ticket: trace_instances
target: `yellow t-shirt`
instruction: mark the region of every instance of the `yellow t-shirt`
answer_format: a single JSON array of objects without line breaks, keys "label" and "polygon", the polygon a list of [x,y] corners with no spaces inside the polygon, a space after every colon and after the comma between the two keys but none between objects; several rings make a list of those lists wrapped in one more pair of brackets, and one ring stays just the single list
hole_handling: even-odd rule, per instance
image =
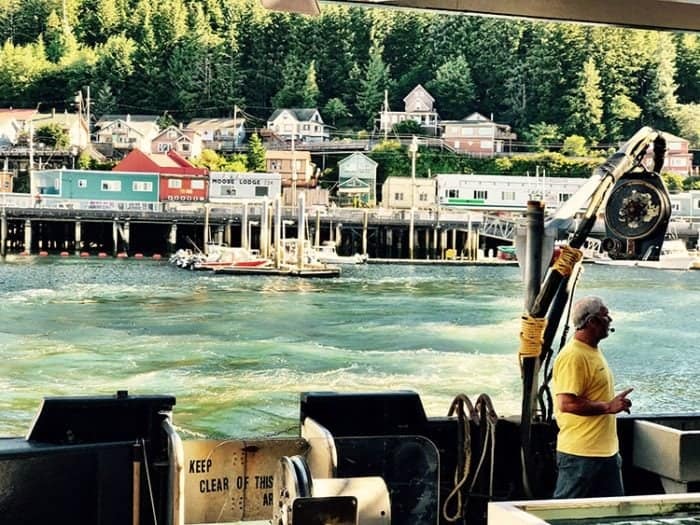
[{"label": "yellow t-shirt", "polygon": [[553,370],[553,390],[555,398],[555,416],[560,430],[557,439],[557,450],[569,454],[592,457],[609,457],[618,452],[619,447],[616,428],[616,418],[614,414],[608,414],[593,416],[580,416],[559,411],[556,399],[557,394],[569,393],[593,401],[610,401],[614,396],[614,381],[613,376],[601,351],[573,338],[562,350],[555,360]]}]

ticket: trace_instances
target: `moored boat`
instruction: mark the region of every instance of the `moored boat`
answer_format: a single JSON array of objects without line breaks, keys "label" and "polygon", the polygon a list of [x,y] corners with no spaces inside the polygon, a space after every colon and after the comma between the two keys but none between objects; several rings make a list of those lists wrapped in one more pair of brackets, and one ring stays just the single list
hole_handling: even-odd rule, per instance
[{"label": "moored boat", "polygon": [[362,254],[356,253],[352,255],[345,256],[337,254],[336,244],[332,241],[324,241],[322,244],[311,247],[313,257],[320,262],[330,264],[363,264],[367,262],[368,258],[367,254]]}]

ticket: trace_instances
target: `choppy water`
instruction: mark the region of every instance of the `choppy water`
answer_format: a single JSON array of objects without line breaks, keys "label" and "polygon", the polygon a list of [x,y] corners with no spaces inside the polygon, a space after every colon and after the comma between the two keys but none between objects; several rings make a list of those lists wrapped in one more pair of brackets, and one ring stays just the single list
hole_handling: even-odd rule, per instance
[{"label": "choppy water", "polygon": [[[0,264],[0,435],[24,435],[43,395],[111,394],[123,388],[135,394],[159,393],[176,395],[175,422],[185,436],[255,436],[285,433],[297,426],[299,392],[309,390],[362,390],[411,389],[420,392],[429,415],[444,415],[454,395],[488,393],[502,416],[520,411],[520,374],[516,355],[523,291],[517,267],[465,267],[369,266],[346,268],[336,280],[300,280],[272,277],[219,276],[182,270],[154,261],[53,258],[9,258]],[[693,412],[700,406],[697,313],[700,309],[700,272],[677,272],[586,266],[577,294],[596,293],[608,299],[617,332],[603,345],[620,387],[634,386],[633,401],[636,412]]]}]

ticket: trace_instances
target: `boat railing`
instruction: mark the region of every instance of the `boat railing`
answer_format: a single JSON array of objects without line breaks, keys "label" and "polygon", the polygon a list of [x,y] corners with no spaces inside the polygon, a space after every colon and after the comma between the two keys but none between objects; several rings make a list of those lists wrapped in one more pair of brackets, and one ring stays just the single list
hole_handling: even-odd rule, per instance
[{"label": "boat railing", "polygon": [[184,479],[184,451],[182,442],[173,425],[171,419],[171,414],[167,413],[165,418],[162,422],[162,428],[167,437],[169,464],[167,501],[167,507],[171,513],[168,517],[168,525],[184,525],[185,510],[184,489],[185,484]]}]

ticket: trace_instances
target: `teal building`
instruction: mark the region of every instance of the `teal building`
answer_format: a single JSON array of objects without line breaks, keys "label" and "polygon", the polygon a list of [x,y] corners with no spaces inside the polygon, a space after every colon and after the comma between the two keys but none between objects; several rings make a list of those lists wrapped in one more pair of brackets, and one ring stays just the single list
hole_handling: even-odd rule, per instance
[{"label": "teal building", "polygon": [[84,201],[95,203],[94,207],[112,207],[97,205],[101,203],[120,202],[159,203],[159,175],[155,173],[149,173],[60,169],[33,172],[31,184],[33,194],[42,198],[61,201],[70,200]]}]

